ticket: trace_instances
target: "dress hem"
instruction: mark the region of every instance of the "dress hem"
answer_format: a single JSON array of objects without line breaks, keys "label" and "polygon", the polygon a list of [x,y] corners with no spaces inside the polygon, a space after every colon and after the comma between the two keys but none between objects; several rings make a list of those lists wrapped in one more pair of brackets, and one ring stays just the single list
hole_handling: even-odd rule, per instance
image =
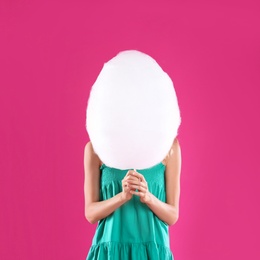
[{"label": "dress hem", "polygon": [[113,259],[121,259],[128,260],[126,259],[145,260],[143,259],[156,260],[160,259],[169,260],[174,260],[174,257],[172,253],[170,248],[164,244],[161,244],[154,241],[138,242],[125,242],[109,241],[107,242],[103,242],[96,244],[92,244],[87,257],[86,260],[90,260]]}]

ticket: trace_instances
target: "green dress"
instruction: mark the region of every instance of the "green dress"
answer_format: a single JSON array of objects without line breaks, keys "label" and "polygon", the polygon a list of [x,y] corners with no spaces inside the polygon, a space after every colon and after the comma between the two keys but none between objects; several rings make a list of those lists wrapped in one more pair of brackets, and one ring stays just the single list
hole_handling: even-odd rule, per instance
[{"label": "green dress", "polygon": [[[157,217],[146,204],[140,201],[140,197],[134,194],[132,198],[105,218],[99,221],[93,238],[91,246],[86,259],[89,260],[139,260],[143,260],[147,259],[152,260],[175,260],[170,248],[169,237],[168,224]],[[122,191],[122,180],[128,171],[109,167],[102,163],[100,168],[101,172],[100,181],[100,200],[107,200]],[[161,162],[151,167],[140,170],[136,169],[136,171],[142,174],[146,180],[149,191],[161,201],[166,202],[165,173],[166,166]]]}]

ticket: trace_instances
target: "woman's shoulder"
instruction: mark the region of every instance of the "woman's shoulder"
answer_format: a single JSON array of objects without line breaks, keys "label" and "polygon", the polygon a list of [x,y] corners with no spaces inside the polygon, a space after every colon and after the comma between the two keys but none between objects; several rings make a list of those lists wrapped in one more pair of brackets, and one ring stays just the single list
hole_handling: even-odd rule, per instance
[{"label": "woman's shoulder", "polygon": [[167,165],[168,160],[171,155],[173,154],[174,150],[176,150],[176,148],[180,146],[177,138],[176,136],[173,142],[169,151],[166,156],[163,160],[162,163],[165,165]]},{"label": "woman's shoulder", "polygon": [[96,158],[94,159],[99,161],[99,165],[100,167],[103,163],[100,159],[99,157],[94,150],[93,146],[91,141],[88,141],[85,146],[85,154],[87,154],[93,158]]}]

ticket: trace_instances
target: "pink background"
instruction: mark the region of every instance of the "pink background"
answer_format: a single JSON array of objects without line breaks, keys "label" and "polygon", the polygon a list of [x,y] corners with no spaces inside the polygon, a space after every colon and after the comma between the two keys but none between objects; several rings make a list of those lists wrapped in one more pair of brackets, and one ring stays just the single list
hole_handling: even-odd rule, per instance
[{"label": "pink background", "polygon": [[175,260],[228,260],[260,259],[259,238],[260,229],[259,190],[259,154],[260,140],[259,136],[260,30],[259,1],[139,1],[47,1],[14,1],[0,0],[0,51],[1,69],[0,84],[1,88],[0,99],[1,122],[0,135],[0,198],[1,202],[0,219],[0,259],[52,260],[65,260],[85,259],[90,246],[96,225],[92,225],[84,218],[83,167],[83,149],[89,139],[85,127],[85,111],[90,89],[105,62],[122,50],[135,49],[145,52],[154,57],[173,80],[178,97],[182,116],[179,138],[182,150],[182,161],[180,217],[177,223],[170,227],[171,245]]}]

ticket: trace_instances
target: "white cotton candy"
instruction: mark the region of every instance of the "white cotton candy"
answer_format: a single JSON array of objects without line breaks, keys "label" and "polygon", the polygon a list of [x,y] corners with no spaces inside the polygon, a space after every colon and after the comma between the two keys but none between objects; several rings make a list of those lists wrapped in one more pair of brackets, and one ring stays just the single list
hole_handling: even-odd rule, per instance
[{"label": "white cotton candy", "polygon": [[119,169],[146,169],[160,163],[165,157],[170,149],[174,139],[177,135],[181,120],[177,98],[173,83],[169,76],[165,73],[153,58],[141,52],[133,50],[121,52],[109,61],[105,63],[96,81],[92,87],[88,101],[86,117],[86,128],[95,152],[103,163],[108,166]]}]

